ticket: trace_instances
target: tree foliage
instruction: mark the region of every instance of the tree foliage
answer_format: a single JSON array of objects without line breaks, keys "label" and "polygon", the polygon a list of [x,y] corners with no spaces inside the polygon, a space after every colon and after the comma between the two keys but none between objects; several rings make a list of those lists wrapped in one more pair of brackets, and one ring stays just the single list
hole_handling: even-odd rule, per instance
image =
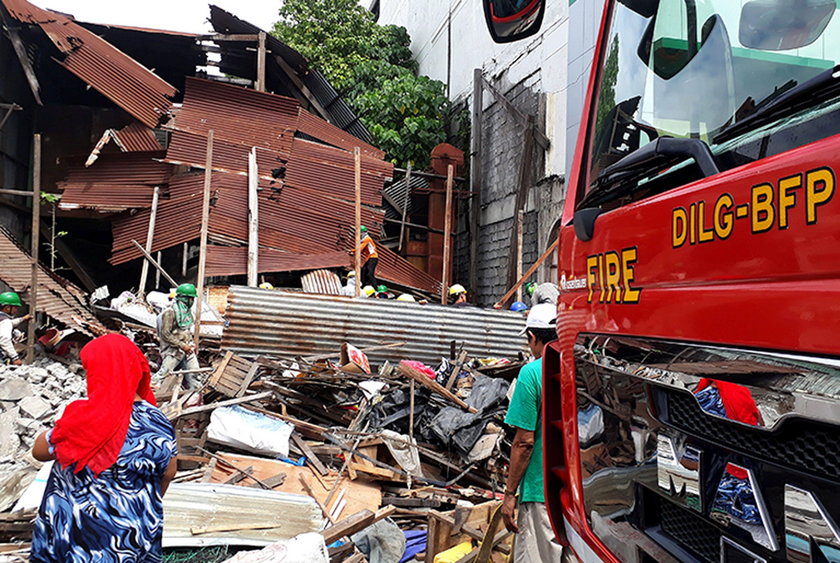
[{"label": "tree foliage", "polygon": [[404,26],[378,26],[371,14],[359,6],[356,0],[285,0],[279,11],[280,20],[274,26],[274,35],[303,54],[312,66],[322,72],[356,111],[373,136],[375,144],[387,152],[388,158],[399,164],[413,161],[422,168],[428,163],[429,153],[434,146],[446,140],[446,122],[450,109],[444,83],[417,75],[417,67],[410,50],[410,38]]}]

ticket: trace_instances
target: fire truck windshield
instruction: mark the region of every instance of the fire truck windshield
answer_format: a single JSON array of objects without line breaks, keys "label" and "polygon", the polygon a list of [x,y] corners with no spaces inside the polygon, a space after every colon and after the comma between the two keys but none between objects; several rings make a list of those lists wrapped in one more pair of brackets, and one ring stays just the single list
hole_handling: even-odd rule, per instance
[{"label": "fire truck windshield", "polygon": [[[840,21],[835,0],[615,0],[606,36],[589,140],[589,164],[585,192],[590,191],[606,168],[660,137],[693,138],[708,143],[721,171],[840,132],[840,72],[834,71],[840,57]],[[650,176],[658,172],[658,189],[647,190],[648,195],[698,178],[690,165],[676,166],[671,183],[662,180],[664,166],[653,170],[638,184],[651,183]],[[766,143],[782,126],[801,128],[783,142]],[[816,117],[820,117],[819,132],[813,122]]]}]

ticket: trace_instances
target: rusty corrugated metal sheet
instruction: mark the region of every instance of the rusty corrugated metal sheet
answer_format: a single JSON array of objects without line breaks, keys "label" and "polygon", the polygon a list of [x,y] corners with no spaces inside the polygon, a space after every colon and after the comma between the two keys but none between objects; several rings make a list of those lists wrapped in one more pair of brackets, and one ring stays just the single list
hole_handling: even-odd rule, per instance
[{"label": "rusty corrugated metal sheet", "polygon": [[205,136],[210,129],[214,130],[214,138],[250,147],[258,146],[283,154],[289,154],[298,120],[298,102],[293,99],[214,81],[196,78],[187,78],[183,105],[171,127],[183,131]]},{"label": "rusty corrugated metal sheet", "polygon": [[390,281],[402,286],[413,288],[435,295],[439,295],[441,290],[441,282],[425,272],[419,269],[402,257],[386,247],[378,245],[379,260],[376,272],[377,277]]},{"label": "rusty corrugated metal sheet", "polygon": [[[86,306],[84,293],[73,285],[52,273],[40,264],[37,309],[54,319],[89,336],[106,332],[106,330],[88,310]],[[31,256],[16,243],[9,233],[0,227],[0,279],[13,290],[23,294],[29,291],[31,279]],[[28,297],[23,295],[24,301]]]},{"label": "rusty corrugated metal sheet", "polygon": [[300,107],[299,112],[298,130],[302,133],[320,140],[331,145],[347,150],[351,152],[358,146],[361,153],[372,157],[381,160],[385,158],[385,152],[371,145],[301,108]]},{"label": "rusty corrugated metal sheet", "polygon": [[176,93],[176,89],[147,69],[102,39],[63,15],[39,8],[23,0],[2,0],[10,15],[21,22],[39,26],[64,56],[60,64],[147,126],[156,127],[171,106],[171,99]]},{"label": "rusty corrugated metal sheet", "polygon": [[133,123],[123,128],[113,131],[114,140],[117,142],[121,149],[127,152],[144,152],[157,151],[161,150],[160,144],[155,136],[154,131],[140,123]]},{"label": "rusty corrugated metal sheet", "polygon": [[462,343],[471,357],[514,357],[525,348],[525,338],[519,334],[526,320],[520,315],[507,311],[469,307],[452,307],[433,304],[425,305],[387,300],[314,295],[232,286],[229,291],[226,315],[229,322],[223,333],[222,348],[250,358],[259,355],[294,357],[336,353],[344,341],[361,348],[392,342],[406,342],[402,347],[371,352],[367,355],[374,362],[395,361],[410,359],[436,366],[442,357],[448,357],[451,341]]},{"label": "rusty corrugated metal sheet", "polygon": [[320,269],[309,272],[301,277],[301,283],[304,293],[330,295],[341,295],[341,281],[337,274],[329,270]]},{"label": "rusty corrugated metal sheet", "polygon": [[[180,164],[203,169],[206,163],[207,136],[180,131],[176,131],[171,134],[170,142],[166,155],[165,162],[173,164]],[[251,147],[214,138],[212,165],[213,170],[248,175],[248,160]],[[257,147],[257,156],[258,172],[261,177],[268,180],[274,180],[273,171],[278,169],[276,182],[282,182],[279,178],[284,175],[289,155],[269,150],[261,147]]]},{"label": "rusty corrugated metal sheet", "polygon": [[101,155],[92,166],[86,167],[81,160],[71,160],[67,178],[57,184],[63,191],[60,205],[61,209],[72,209],[82,207],[108,211],[116,211],[134,208],[151,207],[154,186],[166,185],[172,171],[172,166],[156,161],[164,155],[164,152],[147,152],[114,153]]},{"label": "rusty corrugated metal sheet", "polygon": [[[343,252],[337,252],[314,255],[281,252],[268,249],[261,249],[258,264],[259,273],[267,273],[293,271],[304,271],[319,268],[331,268],[345,266],[347,262],[347,254]],[[207,258],[206,271],[208,276],[224,276],[243,275],[247,273],[247,248],[209,245]]]}]

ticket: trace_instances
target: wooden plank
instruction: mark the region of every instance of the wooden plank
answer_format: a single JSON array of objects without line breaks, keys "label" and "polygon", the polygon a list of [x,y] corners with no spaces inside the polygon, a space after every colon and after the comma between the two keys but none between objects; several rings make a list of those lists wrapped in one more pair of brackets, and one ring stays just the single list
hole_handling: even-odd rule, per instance
[{"label": "wooden plank", "polygon": [[260,92],[266,92],[266,33],[260,30],[257,36],[257,76],[255,89]]},{"label": "wooden plank", "polygon": [[[258,281],[259,226],[258,217],[259,211],[258,188],[258,175],[256,151],[256,147],[252,147],[248,157],[248,236],[247,285],[250,287],[257,287]],[[261,44],[263,55],[264,53],[264,33],[260,32],[262,40]],[[264,73],[264,60],[262,67]]]},{"label": "wooden plank", "polygon": [[[156,217],[158,209],[160,186],[155,186],[154,188],[152,204],[150,218],[147,233],[146,243],[145,247],[147,252],[152,253],[152,248],[156,222]],[[147,281],[149,264],[146,260],[142,260],[141,273],[138,289],[139,294],[144,295]]]},{"label": "wooden plank", "polygon": [[356,241],[355,258],[355,297],[359,297],[361,293],[361,235],[360,231],[361,223],[361,164],[360,147],[354,147],[354,174],[355,196],[355,233],[354,240]]},{"label": "wooden plank", "polygon": [[329,472],[301,437],[296,432],[292,432],[291,437],[292,442],[296,445],[307,458],[307,462],[311,464],[317,472],[323,475],[327,475]]},{"label": "wooden plank", "polygon": [[502,308],[518,289],[536,270],[557,248],[559,244],[559,236],[546,250],[540,257],[522,276],[494,306],[494,308],[498,309]]},{"label": "wooden plank", "polygon": [[184,409],[177,417],[184,416],[210,411],[220,407],[235,405],[253,401],[261,400],[269,397],[274,393],[271,391],[267,391],[258,394],[212,403]]},{"label": "wooden plank", "polygon": [[[533,116],[526,115],[521,112],[500,92],[488,81],[482,77],[483,87],[492,93],[495,98],[499,102],[524,125],[526,125],[529,117],[533,120]],[[534,135],[537,142],[543,150],[548,150],[550,146],[550,140],[538,129],[534,129]]]},{"label": "wooden plank", "polygon": [[302,96],[296,96],[302,102],[308,102],[314,108],[315,108],[322,118],[328,122],[332,122],[329,112],[324,108],[297,74],[280,55],[275,55],[274,59],[281,69],[296,87]]},{"label": "wooden plank", "polygon": [[396,507],[391,506],[380,509],[375,513],[369,510],[362,510],[326,529],[321,532],[325,539],[325,543],[329,545],[342,537],[349,536],[364,529],[378,521],[390,516],[395,512]]},{"label": "wooden plank", "polygon": [[398,364],[398,371],[404,375],[414,380],[457,405],[471,413],[477,412],[475,408],[471,407],[461,399],[449,391],[444,387],[424,374],[402,363]]},{"label": "wooden plank", "polygon": [[400,235],[398,248],[398,252],[402,253],[405,240],[407,239],[406,225],[407,213],[410,202],[411,190],[412,161],[409,161],[406,167],[405,178],[404,180],[406,185],[406,195],[403,203],[401,220],[400,225]]},{"label": "wooden plank", "polygon": [[32,198],[31,241],[31,275],[29,297],[29,313],[31,317],[27,326],[27,346],[26,361],[29,365],[34,361],[35,347],[35,330],[37,323],[37,302],[38,292],[40,219],[41,167],[42,154],[41,147],[41,135],[37,133],[33,137],[33,165]]},{"label": "wooden plank", "polygon": [[4,16],[4,10],[0,10],[0,19],[2,19],[4,29],[12,44],[14,50],[23,70],[34,99],[39,106],[44,106],[40,96],[40,85],[27,53],[26,46],[18,33],[19,29],[18,25],[10,22]]},{"label": "wooden plank", "polygon": [[209,129],[207,139],[205,171],[203,190],[199,259],[197,279],[198,308],[195,323],[194,346],[197,351],[199,346],[201,321],[202,317],[204,296],[204,280],[206,268],[207,250],[209,223],[210,191],[211,193],[213,151],[214,129]]},{"label": "wooden plank", "polygon": [[335,522],[326,506],[321,502],[312,489],[308,481],[301,475],[298,476],[299,480],[302,486],[308,495],[313,498],[318,505],[322,512],[324,516],[331,524],[335,524]]},{"label": "wooden plank", "polygon": [[227,351],[217,366],[210,378],[208,382],[208,386],[215,389],[218,384],[228,365],[231,361],[235,354],[231,351]]},{"label": "wooden plank", "polygon": [[451,391],[458,376],[467,358],[467,352],[462,350],[459,355],[458,359],[454,365],[452,372],[445,386],[445,390]]},{"label": "wooden plank", "polygon": [[450,284],[452,229],[452,194],[454,171],[454,166],[450,163],[447,168],[445,207],[444,235],[443,244],[442,283],[441,290],[441,304],[447,305],[448,295],[448,291]]},{"label": "wooden plank", "polygon": [[242,378],[241,383],[238,389],[233,396],[238,397],[242,397],[251,384],[260,366],[256,363],[253,363],[245,376]]},{"label": "wooden plank", "polygon": [[236,469],[231,477],[226,480],[223,484],[234,484],[238,483],[248,477],[252,474],[254,469],[252,465],[242,469]]}]

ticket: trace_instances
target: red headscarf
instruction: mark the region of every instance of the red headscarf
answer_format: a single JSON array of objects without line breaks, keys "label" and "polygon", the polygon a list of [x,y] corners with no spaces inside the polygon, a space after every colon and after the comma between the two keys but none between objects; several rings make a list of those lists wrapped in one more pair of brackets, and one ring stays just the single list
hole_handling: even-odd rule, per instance
[{"label": "red headscarf", "polygon": [[57,421],[50,440],[54,447],[57,461],[64,467],[76,463],[76,473],[86,466],[97,475],[115,463],[125,440],[136,394],[151,404],[156,404],[150,385],[150,370],[146,358],[137,346],[123,335],[109,334],[93,340],[81,350],[81,361],[87,373],[87,399],[76,400],[67,406],[62,417]]}]

